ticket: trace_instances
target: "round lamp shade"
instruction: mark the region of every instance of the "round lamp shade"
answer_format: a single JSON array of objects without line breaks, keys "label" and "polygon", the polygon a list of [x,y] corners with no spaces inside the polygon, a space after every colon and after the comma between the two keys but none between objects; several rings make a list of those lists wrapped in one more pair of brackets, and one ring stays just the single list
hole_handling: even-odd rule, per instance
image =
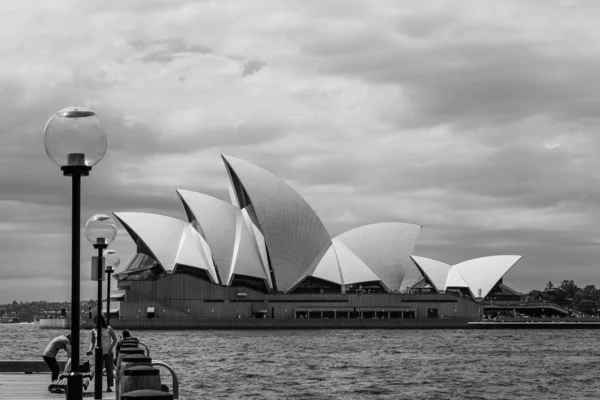
[{"label": "round lamp shade", "polygon": [[44,140],[45,150],[54,163],[61,167],[66,166],[86,166],[93,167],[102,159],[107,149],[107,139],[106,128],[96,113],[86,108],[77,106],[64,108],[55,113],[48,121],[44,130]]},{"label": "round lamp shade", "polygon": [[107,249],[104,253],[106,270],[107,269],[108,271],[110,267],[113,271],[119,267],[120,263],[120,258],[118,254],[115,250],[109,249]]},{"label": "round lamp shade", "polygon": [[113,241],[117,234],[117,227],[115,223],[108,215],[102,214],[97,214],[88,219],[85,226],[85,235],[88,241],[94,244],[101,244],[108,245]]}]

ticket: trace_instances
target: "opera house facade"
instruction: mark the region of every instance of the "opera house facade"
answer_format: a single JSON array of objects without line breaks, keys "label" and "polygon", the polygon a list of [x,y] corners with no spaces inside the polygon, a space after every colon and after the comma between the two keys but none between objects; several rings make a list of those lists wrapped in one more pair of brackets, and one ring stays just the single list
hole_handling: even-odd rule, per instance
[{"label": "opera house facade", "polygon": [[[360,226],[332,238],[312,207],[290,186],[265,169],[232,156],[222,156],[230,182],[230,202],[188,190],[177,190],[187,220],[141,212],[114,212],[115,216],[135,242],[137,253],[126,266],[115,274],[118,290],[111,294],[111,312],[125,323],[139,327],[197,327],[208,321],[238,325],[261,319],[302,326],[308,321],[327,320],[350,326],[367,320],[382,324],[408,324],[427,319],[432,324],[448,324],[481,318],[481,306],[476,300],[487,296],[501,285],[503,275],[519,260],[520,256],[495,256],[472,260],[452,266],[428,258],[415,256],[413,252],[421,227],[414,224],[391,222]],[[424,278],[408,293],[401,291],[406,270],[415,264]]]}]

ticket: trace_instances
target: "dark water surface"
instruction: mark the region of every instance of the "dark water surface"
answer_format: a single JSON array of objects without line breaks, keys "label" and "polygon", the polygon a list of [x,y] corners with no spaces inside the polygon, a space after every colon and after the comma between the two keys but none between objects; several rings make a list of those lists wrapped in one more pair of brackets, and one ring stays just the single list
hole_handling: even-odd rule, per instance
[{"label": "dark water surface", "polygon": [[[141,331],[132,333],[150,346],[153,359],[163,361],[174,367],[180,378],[180,391],[182,399],[600,399],[600,330],[500,330],[496,331],[470,330],[356,330],[262,331]],[[0,329],[0,360],[41,359],[41,354],[51,338],[69,331],[41,330],[34,324],[1,324]],[[82,345],[88,349],[89,331],[83,331]]]}]

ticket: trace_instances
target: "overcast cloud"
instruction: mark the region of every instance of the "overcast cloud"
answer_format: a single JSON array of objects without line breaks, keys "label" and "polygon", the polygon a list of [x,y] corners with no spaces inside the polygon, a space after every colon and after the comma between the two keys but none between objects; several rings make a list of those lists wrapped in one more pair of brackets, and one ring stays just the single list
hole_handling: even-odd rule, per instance
[{"label": "overcast cloud", "polygon": [[[454,263],[485,255],[518,254],[525,256],[507,275],[504,281],[521,292],[570,278],[580,285],[599,284],[598,264],[600,213],[600,145],[598,107],[600,103],[600,7],[593,1],[341,1],[115,1],[33,1],[0,3],[0,303],[16,300],[70,300],[70,182],[45,155],[41,133],[49,116],[68,104],[91,107],[102,117],[110,133],[107,156],[83,182],[83,223],[93,214],[126,211],[147,211],[185,218],[174,189],[190,189],[227,199],[228,179],[219,154],[231,154],[264,167],[285,180],[309,201],[333,236],[363,224],[386,221],[412,222],[423,226],[414,254]],[[95,297],[88,264],[93,249],[82,239],[82,299]],[[123,229],[113,246],[127,263],[136,250]],[[407,279],[416,280],[416,270]]]}]

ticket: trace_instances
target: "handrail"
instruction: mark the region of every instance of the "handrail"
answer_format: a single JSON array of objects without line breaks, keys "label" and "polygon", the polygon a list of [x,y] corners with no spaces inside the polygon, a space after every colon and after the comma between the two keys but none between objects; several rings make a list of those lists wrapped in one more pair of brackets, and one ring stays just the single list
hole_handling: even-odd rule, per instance
[{"label": "handrail", "polygon": [[149,348],[145,343],[141,342],[139,342],[139,345],[143,345],[146,349],[146,354],[147,352],[146,356],[150,357],[150,352]]},{"label": "handrail", "polygon": [[152,360],[152,366],[162,366],[169,370],[171,374],[173,383],[173,398],[174,400],[178,400],[179,398],[179,380],[177,375],[173,369],[167,364],[161,361],[156,361]]}]

